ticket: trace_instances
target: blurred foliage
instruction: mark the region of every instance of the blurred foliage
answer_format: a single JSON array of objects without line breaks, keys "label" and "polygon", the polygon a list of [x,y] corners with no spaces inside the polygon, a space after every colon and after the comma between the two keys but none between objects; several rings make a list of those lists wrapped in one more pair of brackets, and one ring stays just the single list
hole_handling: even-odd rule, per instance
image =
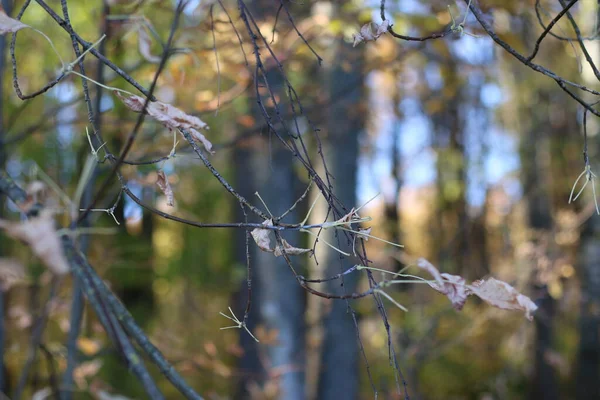
[{"label": "blurred foliage", "polygon": [[[369,172],[359,176],[359,199],[380,191],[384,194],[366,208],[374,218],[375,235],[384,222],[383,201],[400,210],[395,226],[407,252],[400,253],[371,240],[367,245],[377,267],[393,269],[397,258],[408,264],[417,256],[427,257],[446,271],[459,272],[475,279],[495,275],[536,298],[537,284],[546,285],[557,306],[551,352],[546,355],[560,382],[560,398],[571,399],[576,369],[580,283],[576,270],[581,225],[591,214],[588,199],[576,206],[566,204],[570,186],[583,166],[577,106],[552,81],[515,62],[491,43],[471,16],[465,28],[480,38],[456,35],[418,45],[385,37],[366,45],[368,98],[359,112],[367,112],[369,121],[361,146],[360,168]],[[233,230],[192,228],[150,215],[122,198],[117,211],[118,227],[106,213],[93,213],[93,226],[115,228],[119,233],[91,236],[89,260],[122,298],[153,341],[205,398],[233,398],[240,373],[236,365],[242,353],[238,330],[219,330],[229,322],[218,314],[244,294],[245,266],[235,262]],[[471,299],[461,313],[452,310],[448,301],[425,285],[406,285],[390,293],[409,310],[408,314],[390,306],[389,315],[400,364],[410,392],[424,399],[526,399],[534,372],[534,327],[518,313],[494,310]],[[210,160],[230,183],[237,174],[270,172],[236,170],[232,148],[253,148],[252,135],[267,135],[263,122],[251,115],[248,97],[254,89],[237,37],[221,8],[214,5],[214,26],[221,76],[217,76],[208,2],[190,2],[174,42],[181,51],[171,57],[157,84],[157,97],[203,119],[211,127],[207,135],[218,151]],[[13,92],[9,68],[4,71],[3,106],[7,139],[24,134],[16,143],[6,144],[8,172],[23,184],[42,179],[33,169],[35,163],[71,197],[89,147],[85,134],[87,112],[81,98],[79,78],[73,76],[44,95],[22,103]],[[121,171],[143,200],[160,209],[200,222],[233,222],[236,203],[181,142],[175,158],[158,165],[164,168],[175,191],[176,209],[169,209],[155,184],[157,166],[124,166]],[[112,8],[105,54],[147,88],[157,68],[139,54],[135,21],[142,17],[164,42],[173,17],[172,1],[117,2]],[[8,253],[28,265],[28,281],[8,291],[6,360],[12,386],[26,357],[31,324],[48,294],[49,276],[23,245],[10,241]],[[276,3],[260,28],[267,39],[274,37],[273,47],[314,122],[321,127],[328,105],[339,98],[330,98],[313,55],[281,14],[274,34]],[[76,371],[77,398],[90,398],[98,388],[140,399],[144,393],[119,360],[91,310],[87,310],[79,348],[85,361]],[[306,16],[294,22],[318,52],[325,51],[338,34],[349,40],[364,22],[380,20],[374,2],[348,1],[341,8],[344,19],[331,17],[329,2],[289,3],[291,13]],[[399,398],[389,363],[386,332],[372,300],[354,301],[372,377],[384,398]],[[42,37],[26,29],[17,36],[18,80],[27,94],[55,77],[60,66],[57,58]],[[484,1],[502,38],[525,54],[540,33],[530,1]],[[416,6],[407,13],[402,2],[386,1],[397,32],[421,35],[442,29],[450,22],[445,1],[406,2]],[[71,284],[67,279],[53,303],[44,343],[53,355],[59,370],[63,370]],[[537,59],[570,80],[586,82],[590,73],[580,72],[581,52],[570,43],[547,38]],[[105,90],[102,96],[102,132],[116,153],[138,118]],[[169,154],[174,137],[148,118],[128,158],[145,160]],[[77,32],[90,43],[98,39],[102,9],[98,0],[69,1],[70,17]],[[69,36],[36,4],[31,4],[22,21],[47,33],[65,60],[74,59]],[[550,201],[554,228],[539,233],[529,227],[527,206],[537,190]],[[46,386],[49,370],[39,361],[28,395]],[[401,180],[390,183],[389,159],[394,152],[401,153]],[[363,361],[360,370],[362,398],[373,397]],[[105,67],[107,84],[130,91],[134,90]],[[525,189],[521,179],[527,167],[539,178],[535,187]],[[262,330],[263,346],[277,346],[276,333]],[[116,186],[101,201],[101,207],[111,207],[119,193]],[[224,2],[238,29],[242,28],[234,2]],[[176,392],[153,370],[168,398],[178,398]],[[86,58],[87,77],[95,77],[97,65],[91,56]],[[390,200],[385,195],[392,184],[399,188],[399,196]],[[531,149],[537,149],[539,162],[526,166]],[[399,149],[390,148],[390,135],[401,135]],[[252,48],[243,34],[245,55],[253,62]],[[573,8],[576,18],[586,19],[585,6]],[[473,260],[485,252],[486,266]],[[160,54],[161,46],[155,40],[151,53]],[[103,181],[108,168],[102,168],[97,181]],[[401,101],[394,105],[392,95],[397,90]],[[543,1],[544,7],[556,11],[554,3]],[[566,23],[559,23],[561,30],[571,33]],[[8,205],[8,214],[16,218],[15,209]],[[465,13],[462,3],[452,11]],[[325,65],[345,60],[324,60]]]}]

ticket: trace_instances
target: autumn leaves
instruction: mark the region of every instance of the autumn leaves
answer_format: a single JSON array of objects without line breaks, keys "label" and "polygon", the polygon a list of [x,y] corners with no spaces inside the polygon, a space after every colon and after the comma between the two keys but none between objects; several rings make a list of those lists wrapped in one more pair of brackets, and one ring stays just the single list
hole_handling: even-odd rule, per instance
[{"label": "autumn leaves", "polygon": [[[505,282],[492,278],[476,281],[468,285],[463,277],[446,273],[440,273],[437,268],[421,257],[415,264],[407,267],[416,267],[427,272],[432,276],[434,280],[426,280],[417,276],[405,274],[403,270],[397,273],[359,264],[347,271],[370,270],[392,275],[391,279],[381,281],[376,287],[372,288],[370,292],[379,294],[386,298],[403,311],[409,310],[392,298],[385,290],[389,286],[397,284],[426,283],[432,288],[448,298],[456,310],[461,311],[468,297],[474,295],[485,301],[490,305],[500,309],[522,311],[529,320],[533,319],[532,315],[538,308],[532,300],[518,291],[512,286]],[[273,248],[270,236],[274,226],[273,219],[267,219],[262,224],[265,228],[256,228],[251,231],[251,235],[258,247],[263,251],[273,253],[275,257],[284,256],[293,256],[311,253],[312,249],[298,248],[291,245],[283,238],[278,238],[278,243]],[[311,233],[309,229],[338,229],[357,234],[354,240],[362,240],[366,241],[371,238],[396,246],[402,247],[371,235],[371,228],[352,230],[352,224],[366,222],[371,218],[361,218],[358,214],[358,210],[352,209],[348,214],[336,221],[313,225],[305,225],[306,219],[296,227],[300,232]],[[341,253],[350,256],[328,243],[323,243]],[[317,241],[322,241],[316,234]]]},{"label": "autumn leaves", "polygon": [[533,319],[532,314],[538,308],[530,298],[520,293],[513,287],[507,283],[493,278],[476,281],[469,285],[465,283],[465,279],[459,276],[445,273],[440,273],[437,268],[426,260],[421,258],[417,262],[418,267],[428,272],[435,280],[428,284],[435,290],[447,296],[456,310],[462,309],[469,295],[475,295],[495,307],[502,309],[523,311],[529,320]]}]

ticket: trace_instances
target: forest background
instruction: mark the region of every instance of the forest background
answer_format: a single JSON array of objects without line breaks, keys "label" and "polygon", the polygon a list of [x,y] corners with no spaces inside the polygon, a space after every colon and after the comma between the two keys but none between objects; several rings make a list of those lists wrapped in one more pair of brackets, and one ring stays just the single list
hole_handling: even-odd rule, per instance
[{"label": "forest background", "polygon": [[[190,386],[204,398],[301,399],[413,398],[418,399],[595,399],[600,397],[600,228],[593,174],[598,154],[596,113],[599,3],[592,0],[476,0],[467,12],[467,2],[429,1],[186,1],[1,1],[6,14],[44,33],[52,42],[30,28],[18,28],[11,62],[11,33],[0,37],[0,178],[24,188],[27,197],[0,196],[0,218],[14,222],[37,215],[31,204],[52,210],[61,233],[67,230],[80,253],[65,253],[71,264],[81,253],[129,311],[135,321]],[[0,232],[0,260],[4,283],[0,296],[0,352],[3,362],[0,390],[11,398],[154,398],[143,377],[153,381],[166,398],[192,398],[155,366],[145,375],[128,355],[126,336],[135,337],[103,303],[96,309],[81,275],[57,277],[29,247]],[[416,276],[432,279],[415,265],[422,256],[443,272],[461,276],[470,282],[495,276],[530,297],[538,307],[531,323],[521,312],[496,309],[472,296],[461,311]],[[145,96],[92,52],[72,68],[97,82],[70,73],[61,79],[61,60],[76,60],[70,27],[89,45],[160,100],[202,120],[211,128],[200,130],[210,143],[192,140],[149,114],[143,122],[114,88]],[[282,238],[298,248],[312,249],[304,255],[280,256],[261,250],[250,233],[261,222],[249,204],[272,218],[291,210],[280,222],[315,224],[338,220],[360,206],[354,225],[309,232],[293,229],[271,232],[271,246],[283,245]],[[350,270],[328,282],[312,282],[309,287],[340,297],[369,292],[359,298],[328,298],[307,289],[307,282]],[[380,293],[372,286],[400,270],[407,274]],[[477,17],[513,50],[536,58],[518,60],[499,44]],[[242,319],[241,329],[220,329],[232,325],[224,315]],[[50,84],[47,90],[25,101],[20,98]],[[552,76],[531,66],[532,62],[554,71]],[[383,26],[375,41],[364,36]],[[564,85],[573,88],[581,102],[566,93]],[[219,226],[179,223],[167,215],[188,221]],[[11,65],[18,69],[18,97]],[[71,203],[79,203],[75,217],[69,212]],[[88,162],[94,150],[102,163]],[[366,263],[377,270],[351,268]],[[381,15],[394,25],[389,33]]]}]

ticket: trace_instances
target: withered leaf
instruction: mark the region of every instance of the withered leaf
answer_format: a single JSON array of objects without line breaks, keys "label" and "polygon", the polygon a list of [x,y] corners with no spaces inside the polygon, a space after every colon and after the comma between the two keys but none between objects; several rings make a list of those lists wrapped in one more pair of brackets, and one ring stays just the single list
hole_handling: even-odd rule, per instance
[{"label": "withered leaf", "polygon": [[[270,236],[270,230],[266,229],[258,228],[254,228],[251,232],[252,237],[260,249],[267,252],[273,252],[273,249],[271,249]],[[267,226],[272,226],[272,219],[263,221],[262,225]]]},{"label": "withered leaf", "polygon": [[[271,249],[270,230],[266,229],[258,228],[254,228],[251,232],[252,237],[260,249],[266,252],[275,253],[273,254],[277,257],[283,256],[284,252],[288,255],[297,255],[304,254],[311,251],[310,249],[297,248],[291,245],[284,239],[282,239],[283,248],[279,245],[275,246],[275,249]],[[263,221],[262,225],[267,226],[273,226],[272,219]]]},{"label": "withered leaf", "polygon": [[381,35],[386,33],[390,25],[388,20],[384,20],[380,25],[374,22],[368,23],[362,26],[359,33],[353,35],[353,47],[355,47],[359,44],[363,42],[370,41],[376,41]]},{"label": "withered leaf", "polygon": [[167,199],[167,205],[174,206],[174,196],[173,191],[170,185],[168,178],[163,170],[159,170],[158,175],[157,184]]},{"label": "withered leaf", "polygon": [[476,295],[489,304],[500,309],[525,311],[525,316],[530,320],[533,320],[532,314],[538,308],[530,298],[520,293],[513,287],[507,283],[493,278],[473,282],[471,285],[466,285],[464,278],[456,275],[452,275],[445,273],[440,274],[436,267],[426,260],[421,258],[417,262],[417,266],[427,271],[434,277],[436,282],[428,284],[433,288],[439,292],[446,295],[451,301],[454,307],[458,310],[462,308],[466,300],[469,295]]},{"label": "withered leaf", "polygon": [[24,28],[28,28],[29,26],[25,24],[18,20],[11,18],[6,14],[4,10],[0,8],[0,35],[4,35],[4,34],[17,32],[19,30]]},{"label": "withered leaf", "polygon": [[0,220],[0,227],[4,229],[9,236],[21,240],[30,246],[33,252],[44,264],[49,270],[56,274],[60,275],[68,273],[70,269],[62,249],[61,243],[58,235],[55,229],[53,216],[51,212],[47,210],[43,210],[39,216],[31,218],[21,223],[14,223]]},{"label": "withered leaf", "polygon": [[287,255],[299,255],[307,253],[311,251],[311,249],[299,248],[297,248],[291,245],[284,239],[282,239],[283,248],[282,250],[281,246],[277,245],[274,251],[274,256],[278,257],[283,255],[283,249]]},{"label": "withered leaf", "polygon": [[421,257],[417,262],[417,266],[425,270],[434,277],[436,283],[429,283],[430,286],[437,291],[447,296],[455,309],[460,310],[463,308],[467,298],[470,293],[465,285],[465,281],[462,277],[445,273],[440,274],[436,267]]},{"label": "withered leaf", "polygon": [[[199,132],[199,129],[209,129],[208,125],[197,117],[187,114],[181,110],[169,104],[158,101],[153,102],[149,101],[146,108],[146,113],[166,127],[170,130],[182,128],[190,131],[196,140],[200,142],[208,152],[212,153],[212,144],[203,134]],[[135,95],[125,97],[118,91],[113,91],[123,102],[128,108],[135,112],[141,112],[145,103],[145,98]]]},{"label": "withered leaf", "polygon": [[527,319],[532,320],[532,313],[538,309],[537,305],[528,297],[520,293],[513,287],[507,283],[490,277],[488,280],[482,280],[474,282],[468,286],[471,292],[479,297],[491,305],[503,309],[524,311]]}]

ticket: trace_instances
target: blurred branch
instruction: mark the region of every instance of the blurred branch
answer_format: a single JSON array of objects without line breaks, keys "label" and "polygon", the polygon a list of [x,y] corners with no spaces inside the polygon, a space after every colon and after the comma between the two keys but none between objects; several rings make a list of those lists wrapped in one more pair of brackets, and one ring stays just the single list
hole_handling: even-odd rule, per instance
[{"label": "blurred branch", "polygon": [[[68,235],[63,235],[62,240],[65,253],[70,264],[73,275],[80,283],[87,300],[95,311],[100,321],[115,344],[127,361],[130,368],[143,384],[150,399],[163,399],[162,395],[130,342],[129,337],[133,338],[144,352],[159,368],[161,372],[187,399],[197,400],[201,399],[174,369],[161,353],[150,341],[133,319],[129,313],[102,280]],[[18,205],[24,206],[27,199],[26,192],[15,184],[4,171],[0,171],[0,191]],[[38,339],[41,335],[39,328],[33,338],[39,343]],[[20,381],[23,381],[26,375],[22,375]],[[39,322],[36,326],[42,326]]]}]

